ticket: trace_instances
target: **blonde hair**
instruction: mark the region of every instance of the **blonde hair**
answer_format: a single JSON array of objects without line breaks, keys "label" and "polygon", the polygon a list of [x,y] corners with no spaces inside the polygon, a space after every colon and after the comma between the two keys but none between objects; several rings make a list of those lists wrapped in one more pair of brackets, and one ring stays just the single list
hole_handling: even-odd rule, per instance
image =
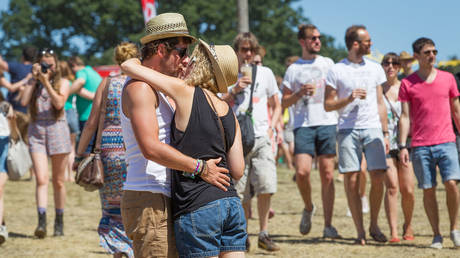
[{"label": "blonde hair", "polygon": [[214,74],[212,64],[203,45],[200,44],[195,47],[191,57],[191,61],[190,65],[194,65],[189,75],[185,78],[185,82],[189,85],[193,86],[197,86],[204,89],[207,89],[214,93],[218,93],[218,88],[217,81]]},{"label": "blonde hair", "polygon": [[61,70],[61,74],[62,78],[65,78],[71,81],[73,81],[75,78],[75,76],[72,71],[68,62],[66,61],[59,61],[59,66]]},{"label": "blonde hair", "polygon": [[[43,54],[39,54],[38,58],[37,59],[37,63],[40,63],[42,58],[45,57],[53,57],[55,62],[56,66],[55,72],[51,74],[50,81],[53,89],[58,93],[60,92],[61,80],[62,79],[61,68],[59,64],[59,61],[56,55],[57,54],[45,53]],[[37,103],[36,103],[39,92],[39,87],[35,87],[31,101],[29,110],[31,117],[32,121],[36,121],[37,115]],[[57,110],[54,105],[51,105],[55,120],[58,120],[63,114],[64,116],[64,108]]]},{"label": "blonde hair", "polygon": [[114,51],[114,58],[115,62],[119,65],[130,58],[139,57],[139,52],[138,48],[134,43],[128,42],[123,42],[116,46],[116,47]]}]

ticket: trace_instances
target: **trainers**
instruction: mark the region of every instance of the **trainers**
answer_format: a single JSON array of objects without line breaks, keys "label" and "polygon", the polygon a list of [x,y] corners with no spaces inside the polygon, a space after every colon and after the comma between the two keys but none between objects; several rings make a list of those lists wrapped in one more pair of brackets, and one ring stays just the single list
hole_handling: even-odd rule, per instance
[{"label": "trainers", "polygon": [[436,237],[435,235],[432,241],[432,245],[431,243],[430,248],[438,249],[442,249],[443,248],[442,241],[443,243],[443,239],[441,235],[437,235]]},{"label": "trainers", "polygon": [[313,205],[313,209],[310,212],[304,209],[302,215],[301,221],[300,223],[299,230],[301,234],[305,235],[309,233],[311,229],[311,219],[312,217],[315,213],[316,209],[315,205]]},{"label": "trainers", "polygon": [[270,251],[279,251],[280,249],[280,247],[275,243],[274,243],[268,235],[269,234],[265,234],[261,235],[263,236],[259,235],[258,242],[258,247],[265,250]]},{"label": "trainers", "polygon": [[342,237],[338,234],[338,233],[335,227],[331,226],[327,227],[325,227],[323,231],[323,238],[328,238],[337,239]]},{"label": "trainers", "polygon": [[0,225],[0,245],[4,243],[8,238],[8,232],[6,226],[2,225]]},{"label": "trainers", "polygon": [[453,242],[455,247],[460,247],[460,231],[458,230],[452,230],[450,234],[450,238]]}]

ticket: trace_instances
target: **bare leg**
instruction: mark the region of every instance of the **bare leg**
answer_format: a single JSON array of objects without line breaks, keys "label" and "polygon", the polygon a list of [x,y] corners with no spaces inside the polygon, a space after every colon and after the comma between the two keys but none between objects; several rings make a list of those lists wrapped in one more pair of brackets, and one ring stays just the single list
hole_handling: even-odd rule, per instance
[{"label": "bare leg", "polygon": [[321,186],[322,186],[321,190],[323,207],[325,227],[331,227],[335,196],[334,177],[334,155],[320,155],[319,158],[319,166],[321,182]]},{"label": "bare leg", "polygon": [[371,217],[370,228],[370,232],[375,233],[380,232],[378,225],[378,216],[381,204],[383,197],[384,188],[383,184],[385,173],[385,171],[381,170],[376,170],[369,173],[371,180],[371,187],[369,196],[370,198],[370,213]]},{"label": "bare leg", "polygon": [[446,201],[448,209],[450,221],[450,229],[451,231],[457,229],[458,214],[459,206],[459,191],[457,187],[456,182],[455,180],[449,180],[444,183],[446,191]]},{"label": "bare leg", "polygon": [[397,197],[398,191],[398,174],[397,169],[395,165],[396,164],[396,160],[392,158],[387,158],[387,162],[388,168],[385,174],[385,183],[386,187],[385,198],[385,210],[391,234],[391,238],[394,239],[398,238],[397,227],[397,221],[398,207],[397,203],[398,195]]},{"label": "bare leg", "polygon": [[6,172],[0,172],[0,225],[1,225],[3,221],[4,209],[4,190],[5,184],[7,180],[8,176]]},{"label": "bare leg", "polygon": [[77,134],[73,133],[70,135],[72,147],[71,151],[68,156],[68,164],[66,173],[65,177],[65,181],[67,181],[74,182],[73,169],[72,169],[75,156],[75,149],[76,139],[76,135]]},{"label": "bare leg", "polygon": [[259,219],[260,231],[268,231],[268,215],[270,207],[271,194],[259,194],[257,198],[258,209]]},{"label": "bare leg", "polygon": [[413,213],[415,200],[414,193],[414,179],[412,167],[412,163],[408,166],[410,167],[406,167],[401,164],[398,164],[398,168],[399,186],[401,194],[401,204],[404,217],[404,226],[403,224],[404,233],[403,237],[413,237],[413,232],[411,224]]},{"label": "bare leg", "polygon": [[64,209],[66,197],[66,193],[64,181],[65,181],[65,177],[66,167],[68,164],[68,153],[64,154],[59,154],[51,156],[52,166],[52,177],[55,206],[56,209]]},{"label": "bare leg", "polygon": [[367,174],[367,163],[363,153],[362,164],[361,162],[360,180],[359,191],[360,197],[364,197],[366,196],[366,192]]},{"label": "bare leg", "polygon": [[36,201],[37,207],[46,208],[48,199],[48,184],[49,180],[48,165],[48,156],[44,153],[36,152],[32,152],[31,155],[32,160],[36,177]]},{"label": "bare leg", "polygon": [[245,257],[245,252],[237,251],[234,251],[230,252],[222,252],[219,254],[219,258],[241,258]]},{"label": "bare leg", "polygon": [[290,170],[294,170],[295,169],[293,165],[293,157],[290,152],[289,150],[289,146],[283,142],[279,145],[280,147],[280,149],[284,155],[285,159],[285,161],[287,165]]},{"label": "bare leg", "polygon": [[354,172],[349,172],[344,174],[344,184],[345,192],[347,197],[348,205],[350,209],[355,227],[357,231],[358,239],[362,241],[361,244],[365,244],[364,240],[365,238],[365,232],[363,224],[361,201],[359,190],[360,181],[361,179],[359,175],[359,171]]},{"label": "bare leg", "polygon": [[308,154],[295,154],[296,174],[296,182],[301,196],[304,203],[305,210],[309,211],[313,211],[313,206],[311,198],[311,191],[310,174],[312,166],[312,157]]},{"label": "bare leg", "polygon": [[424,207],[433,232],[435,236],[440,235],[439,224],[438,207],[436,197],[436,187],[433,187],[428,189],[424,189],[423,196]]}]

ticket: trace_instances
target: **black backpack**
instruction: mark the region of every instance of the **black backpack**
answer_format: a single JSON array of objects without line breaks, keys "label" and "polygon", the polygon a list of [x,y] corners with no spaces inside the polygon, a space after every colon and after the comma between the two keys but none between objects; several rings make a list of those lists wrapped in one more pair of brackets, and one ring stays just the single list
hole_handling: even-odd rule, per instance
[{"label": "black backpack", "polygon": [[253,109],[252,104],[252,99],[254,88],[257,69],[257,65],[253,65],[252,70],[252,80],[250,98],[249,106],[245,113],[240,114],[237,116],[238,124],[239,122],[242,138],[243,153],[245,157],[253,148],[255,143],[255,137],[254,126],[252,118],[252,113]]}]

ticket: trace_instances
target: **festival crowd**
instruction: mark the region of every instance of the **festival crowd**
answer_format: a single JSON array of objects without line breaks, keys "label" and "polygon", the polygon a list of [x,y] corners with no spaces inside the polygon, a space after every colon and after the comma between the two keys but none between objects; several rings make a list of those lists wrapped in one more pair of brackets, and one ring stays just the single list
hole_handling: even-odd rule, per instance
[{"label": "festival crowd", "polygon": [[[455,247],[460,247],[460,232],[458,228],[459,192],[457,183],[460,178],[458,135],[453,127],[460,129],[460,94],[455,76],[435,68],[437,51],[433,39],[422,37],[412,43],[413,56],[406,52],[385,54],[380,64],[367,58],[372,45],[370,33],[364,25],[351,25],[345,32],[347,57],[336,63],[330,58],[319,54],[322,46],[320,30],[313,24],[299,25],[297,35],[301,56],[287,57],[285,78],[278,77],[262,63],[266,51],[251,32],[239,33],[231,45],[214,45],[190,35],[184,17],[177,13],[163,13],[147,21],[140,49],[134,43],[122,42],[114,49],[114,61],[120,66],[120,73],[103,78],[76,55],[62,61],[52,49],[23,48],[21,62],[5,61],[0,55],[0,83],[9,93],[0,97],[0,246],[9,238],[4,216],[4,189],[9,173],[9,149],[18,141],[26,142],[31,159],[30,176],[36,183],[35,193],[38,223],[34,235],[41,240],[47,236],[49,164],[54,198],[54,236],[64,236],[64,215],[66,199],[65,181],[74,181],[74,172],[85,168],[90,153],[100,154],[103,167],[103,186],[98,185],[102,214],[97,231],[103,248],[115,257],[243,257],[251,247],[246,227],[252,214],[251,200],[255,197],[259,220],[258,248],[275,252],[281,248],[269,235],[269,221],[276,213],[271,207],[271,199],[277,191],[277,163],[282,158],[289,168],[295,170],[294,176],[303,204],[298,230],[303,236],[310,233],[318,202],[312,199],[311,171],[318,167],[321,181],[321,197],[324,221],[323,238],[340,239],[339,229],[333,226],[336,167],[343,182],[349,209],[356,231],[355,245],[367,245],[363,214],[370,212],[369,236],[375,241],[395,243],[414,240],[413,223],[415,181],[423,193],[423,205],[433,232],[431,248],[442,249],[444,244],[440,228],[437,198],[437,170],[444,185],[450,222],[450,237]],[[379,229],[378,218],[382,200],[390,230],[388,236]],[[398,192],[404,217],[402,231],[398,232]],[[369,197],[365,196],[366,178],[370,181]],[[415,59],[419,70],[411,70]],[[10,73],[10,81],[3,75],[4,71]],[[188,50],[196,42],[193,52]]]}]

